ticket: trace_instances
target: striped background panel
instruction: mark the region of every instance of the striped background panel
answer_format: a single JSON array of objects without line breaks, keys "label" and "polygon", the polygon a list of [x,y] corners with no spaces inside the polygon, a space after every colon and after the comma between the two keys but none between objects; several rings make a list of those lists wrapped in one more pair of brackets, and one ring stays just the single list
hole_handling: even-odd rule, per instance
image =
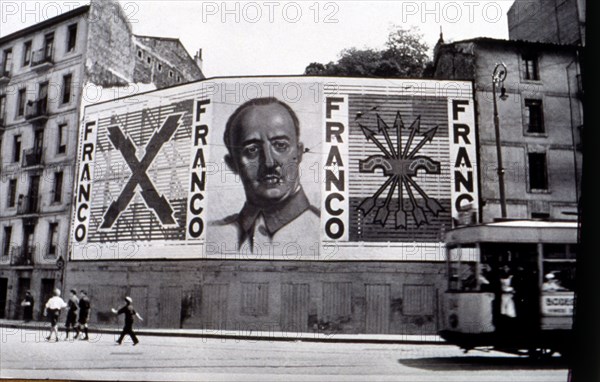
[{"label": "striped background panel", "polygon": [[[438,125],[438,129],[432,142],[427,143],[419,150],[417,155],[429,157],[441,163],[441,174],[427,174],[422,170],[414,179],[428,196],[436,198],[449,198],[451,189],[448,130],[447,117],[447,99],[437,97],[422,97],[416,98],[403,96],[389,97],[378,95],[351,95],[349,105],[350,144],[349,149],[351,179],[349,189],[350,197],[367,197],[373,195],[387,178],[378,170],[373,173],[362,173],[358,171],[360,160],[364,160],[372,155],[383,155],[374,143],[367,141],[358,123],[374,131],[378,131],[376,112],[382,118],[389,128],[389,133],[392,143],[396,146],[396,133],[393,127],[397,112],[400,111],[405,128],[401,131],[403,148],[406,145],[410,131],[410,126],[417,117],[421,116],[420,131],[415,135],[410,149],[415,147],[422,139],[422,134]],[[376,136],[383,145],[389,150],[383,135],[378,132]],[[362,113],[362,118],[354,120],[358,112]],[[384,199],[386,194],[381,194]]]},{"label": "striped background panel", "polygon": [[159,240],[185,240],[186,208],[189,171],[190,144],[193,101],[188,100],[177,103],[113,116],[99,120],[99,130],[104,131],[109,126],[117,124],[134,142],[137,148],[136,156],[143,159],[145,146],[154,132],[160,127],[167,115],[178,112],[185,112],[182,123],[170,141],[165,143],[148,169],[147,174],[159,193],[170,201],[178,227],[163,227],[152,211],[147,208],[142,197],[137,192],[126,210],[120,216],[110,232],[99,232],[98,228],[102,222],[103,215],[113,200],[117,199],[132,173],[120,152],[114,148],[108,139],[108,134],[99,134],[96,155],[94,181],[92,188],[92,204],[88,242],[140,240],[146,241]]}]

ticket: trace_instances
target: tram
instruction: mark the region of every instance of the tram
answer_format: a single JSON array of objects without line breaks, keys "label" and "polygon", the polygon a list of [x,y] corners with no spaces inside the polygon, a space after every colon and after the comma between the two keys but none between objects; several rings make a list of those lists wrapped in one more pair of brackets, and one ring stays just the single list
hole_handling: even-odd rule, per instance
[{"label": "tram", "polygon": [[547,357],[557,353],[566,358],[571,352],[576,259],[578,243],[578,223],[572,222],[525,221],[503,221],[455,228],[445,233],[448,283],[443,300],[443,321],[440,336],[448,342],[457,345],[466,352],[473,349],[494,350],[535,357]]}]

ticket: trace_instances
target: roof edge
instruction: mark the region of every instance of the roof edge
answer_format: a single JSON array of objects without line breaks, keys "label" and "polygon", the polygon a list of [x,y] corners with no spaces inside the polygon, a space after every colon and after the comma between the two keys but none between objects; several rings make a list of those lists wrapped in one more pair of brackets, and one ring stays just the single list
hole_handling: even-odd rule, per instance
[{"label": "roof edge", "polygon": [[569,44],[561,44],[546,42],[523,40],[499,39],[488,37],[476,37],[476,38],[454,41],[445,43],[441,45],[441,47],[455,45],[455,44],[472,43],[504,44],[508,45],[521,46],[534,46],[551,48],[556,49],[571,50],[575,50],[581,48],[581,46]]},{"label": "roof edge", "polygon": [[31,33],[41,30],[69,19],[86,13],[90,10],[90,5],[85,5],[64,13],[22,29],[0,38],[0,44],[3,44],[11,40],[16,39]]}]

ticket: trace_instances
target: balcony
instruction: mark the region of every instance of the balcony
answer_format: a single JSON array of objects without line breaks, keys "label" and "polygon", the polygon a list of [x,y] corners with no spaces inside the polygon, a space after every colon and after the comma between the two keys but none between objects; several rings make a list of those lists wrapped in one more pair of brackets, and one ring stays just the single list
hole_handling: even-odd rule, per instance
[{"label": "balcony", "polygon": [[52,67],[54,64],[52,57],[53,57],[53,49],[49,49],[43,48],[33,52],[30,66],[33,70],[40,71],[46,70]]},{"label": "balcony", "polygon": [[16,266],[33,266],[34,262],[34,247],[11,247],[11,265]]},{"label": "balcony", "polygon": [[28,101],[26,105],[26,109],[25,116],[28,121],[32,123],[44,123],[48,120],[49,116],[47,104],[48,99],[47,97],[33,101]]},{"label": "balcony", "polygon": [[31,196],[25,197],[22,195],[20,195],[17,204],[17,215],[24,215],[37,214],[39,211],[39,196]]},{"label": "balcony", "polygon": [[7,70],[0,70],[0,85],[3,85],[9,82],[10,82],[10,72]]},{"label": "balcony", "polygon": [[33,149],[23,150],[22,165],[23,168],[37,166],[42,166],[43,164],[44,150],[41,148],[31,148]]}]

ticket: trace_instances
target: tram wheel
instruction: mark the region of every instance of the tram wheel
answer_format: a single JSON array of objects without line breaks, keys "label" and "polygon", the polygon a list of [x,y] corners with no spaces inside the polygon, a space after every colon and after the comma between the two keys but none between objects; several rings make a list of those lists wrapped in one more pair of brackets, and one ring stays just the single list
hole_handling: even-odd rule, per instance
[{"label": "tram wheel", "polygon": [[538,360],[548,359],[552,357],[555,352],[554,350],[547,348],[537,348],[533,349],[529,349],[528,354],[530,358]]}]

